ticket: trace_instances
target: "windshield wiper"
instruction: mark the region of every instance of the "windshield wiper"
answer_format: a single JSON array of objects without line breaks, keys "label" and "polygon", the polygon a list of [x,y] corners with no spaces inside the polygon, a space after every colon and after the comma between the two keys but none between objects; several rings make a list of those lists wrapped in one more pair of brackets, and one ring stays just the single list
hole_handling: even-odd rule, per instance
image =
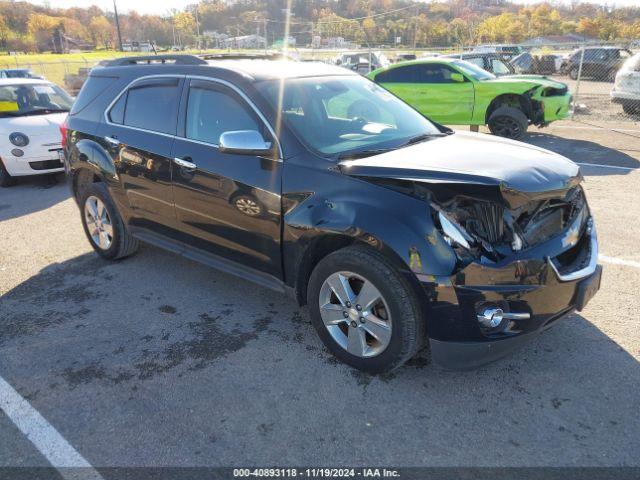
[{"label": "windshield wiper", "polygon": [[420,134],[413,137],[398,146],[397,148],[400,148],[412,145],[418,143],[422,142],[430,138],[447,136],[447,133],[423,133],[425,134]]},{"label": "windshield wiper", "polygon": [[346,160],[363,158],[380,154],[395,150],[395,146],[394,148],[376,149],[358,151],[345,153],[338,155],[337,160]]}]

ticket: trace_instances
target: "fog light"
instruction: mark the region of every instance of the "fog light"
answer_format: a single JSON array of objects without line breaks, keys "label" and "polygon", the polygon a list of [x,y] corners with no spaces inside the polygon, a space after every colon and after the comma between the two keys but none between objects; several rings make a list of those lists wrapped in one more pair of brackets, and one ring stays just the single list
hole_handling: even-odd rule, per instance
[{"label": "fog light", "polygon": [[16,157],[21,157],[24,155],[24,151],[18,148],[16,148],[11,150],[12,155],[13,155]]}]

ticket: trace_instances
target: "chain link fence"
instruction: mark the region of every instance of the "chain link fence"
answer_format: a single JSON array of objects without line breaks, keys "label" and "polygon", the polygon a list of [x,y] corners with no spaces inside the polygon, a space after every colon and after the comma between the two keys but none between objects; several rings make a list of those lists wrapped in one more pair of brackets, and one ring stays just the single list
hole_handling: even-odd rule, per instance
[{"label": "chain link fence", "polygon": [[[77,94],[90,70],[96,63],[95,59],[74,60],[74,61],[63,60],[42,62],[33,62],[28,60],[28,56],[15,56],[14,58],[6,57],[0,60],[0,70],[26,69],[31,71],[35,75],[42,77],[65,88],[71,94]],[[9,71],[7,75],[12,75]]]}]

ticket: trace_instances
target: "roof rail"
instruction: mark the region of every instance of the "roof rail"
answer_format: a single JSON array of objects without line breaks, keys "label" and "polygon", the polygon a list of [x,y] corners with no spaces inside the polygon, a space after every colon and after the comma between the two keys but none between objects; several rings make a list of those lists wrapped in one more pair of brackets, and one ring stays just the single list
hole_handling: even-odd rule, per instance
[{"label": "roof rail", "polygon": [[162,63],[160,64],[169,63],[180,65],[205,65],[206,61],[194,55],[179,54],[175,55],[168,54],[166,55],[156,55],[134,56],[118,58],[105,63],[104,66],[120,66],[145,64]]},{"label": "roof rail", "polygon": [[271,53],[228,53],[206,54],[198,55],[198,58],[205,60],[240,60],[244,59],[261,60],[296,60],[292,57],[280,52],[275,52]]}]

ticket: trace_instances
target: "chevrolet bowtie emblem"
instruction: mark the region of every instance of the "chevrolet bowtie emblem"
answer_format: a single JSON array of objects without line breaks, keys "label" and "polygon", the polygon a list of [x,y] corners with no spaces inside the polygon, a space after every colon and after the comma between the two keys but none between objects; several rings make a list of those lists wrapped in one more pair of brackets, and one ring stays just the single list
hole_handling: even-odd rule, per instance
[{"label": "chevrolet bowtie emblem", "polygon": [[577,226],[575,226],[570,229],[562,240],[562,243],[563,247],[573,246],[574,245],[578,242],[579,236],[579,230]]}]

